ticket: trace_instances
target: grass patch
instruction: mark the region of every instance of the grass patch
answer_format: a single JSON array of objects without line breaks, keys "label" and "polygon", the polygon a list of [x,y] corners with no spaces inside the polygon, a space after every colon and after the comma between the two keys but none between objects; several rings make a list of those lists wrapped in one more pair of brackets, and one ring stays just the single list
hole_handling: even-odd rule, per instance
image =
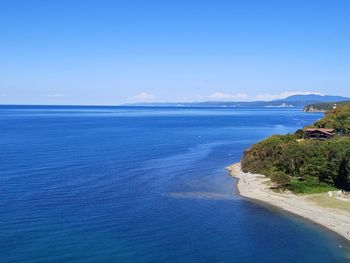
[{"label": "grass patch", "polygon": [[334,197],[330,197],[324,194],[315,194],[317,195],[313,195],[307,198],[308,199],[323,207],[330,208],[338,209],[350,212],[350,201],[345,201],[337,199]]},{"label": "grass patch", "polygon": [[301,180],[296,178],[291,177],[282,172],[277,170],[270,171],[270,178],[274,185],[275,186],[270,188],[276,192],[282,192],[288,190],[294,193],[299,194],[310,194],[321,193],[336,190],[333,186],[323,182],[319,182],[317,177],[312,176],[308,176]]},{"label": "grass patch", "polygon": [[320,182],[314,177],[309,176],[305,178],[305,180],[292,179],[289,184],[287,188],[291,191],[298,194],[309,194],[322,193],[330,191],[336,190],[334,187],[328,184]]}]

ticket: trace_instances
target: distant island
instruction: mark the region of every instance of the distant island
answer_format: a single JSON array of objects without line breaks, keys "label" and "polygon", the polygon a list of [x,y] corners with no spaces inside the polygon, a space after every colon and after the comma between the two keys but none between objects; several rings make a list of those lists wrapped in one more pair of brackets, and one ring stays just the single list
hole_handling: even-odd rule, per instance
[{"label": "distant island", "polygon": [[241,162],[228,167],[232,175],[239,179],[238,186],[241,195],[258,200],[263,201],[314,221],[340,234],[350,240],[350,192],[350,144],[350,102],[337,103],[336,102],[308,105],[306,109],[314,108],[321,110],[327,110],[323,118],[317,121],[312,125],[299,130],[292,134],[282,135],[274,135],[253,145],[244,152]]},{"label": "distant island", "polygon": [[223,101],[217,101],[195,102],[168,102],[138,103],[126,104],[126,106],[145,106],[168,107],[268,107],[288,108],[297,107],[302,108],[308,105],[318,103],[332,103],[344,101],[350,101],[350,98],[340,96],[324,95],[311,94],[307,95],[295,95],[291,96],[281,99],[270,101],[253,101],[245,102]]}]

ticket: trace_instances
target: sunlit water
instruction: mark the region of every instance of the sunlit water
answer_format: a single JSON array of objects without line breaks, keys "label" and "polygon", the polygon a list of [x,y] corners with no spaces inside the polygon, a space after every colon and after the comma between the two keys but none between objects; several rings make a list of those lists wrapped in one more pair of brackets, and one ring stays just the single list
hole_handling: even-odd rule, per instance
[{"label": "sunlit water", "polygon": [[334,234],[314,224],[271,207],[252,202],[238,196],[235,191],[235,180],[227,175],[224,167],[240,160],[243,150],[259,140],[272,134],[284,134],[311,123],[322,116],[289,109],[211,108],[143,108],[121,107],[37,107],[1,106],[0,111],[0,245],[0,262],[345,262],[349,261],[349,245]]}]

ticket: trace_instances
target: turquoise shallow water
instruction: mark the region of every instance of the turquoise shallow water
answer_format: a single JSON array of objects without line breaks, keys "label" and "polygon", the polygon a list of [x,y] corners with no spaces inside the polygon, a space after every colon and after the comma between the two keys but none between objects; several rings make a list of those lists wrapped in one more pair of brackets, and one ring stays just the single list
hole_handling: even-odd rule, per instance
[{"label": "turquoise shallow water", "polygon": [[235,181],[227,175],[224,167],[239,160],[244,149],[261,139],[275,133],[281,134],[291,132],[320,118],[321,114],[309,114],[296,110],[285,109],[221,108],[143,108],[121,107],[56,107],[0,106],[0,181],[0,262],[348,262],[350,249],[346,243],[335,235],[316,225],[276,209],[245,200],[235,193]]}]

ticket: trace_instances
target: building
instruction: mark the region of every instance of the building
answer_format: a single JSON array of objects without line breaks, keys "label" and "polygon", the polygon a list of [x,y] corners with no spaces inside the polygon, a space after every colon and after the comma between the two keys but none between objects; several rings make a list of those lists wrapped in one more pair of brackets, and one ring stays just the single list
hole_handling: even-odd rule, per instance
[{"label": "building", "polygon": [[306,128],[304,131],[304,138],[309,139],[317,139],[322,140],[331,139],[334,135],[334,129],[318,128]]}]

